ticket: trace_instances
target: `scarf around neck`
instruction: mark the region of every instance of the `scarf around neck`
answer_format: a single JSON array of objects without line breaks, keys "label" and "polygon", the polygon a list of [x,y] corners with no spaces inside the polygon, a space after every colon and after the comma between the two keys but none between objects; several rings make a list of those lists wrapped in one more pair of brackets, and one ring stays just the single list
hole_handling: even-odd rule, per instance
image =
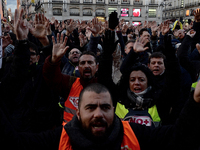
[{"label": "scarf around neck", "polygon": [[148,88],[141,92],[136,94],[137,93],[132,92],[129,87],[127,90],[127,95],[129,99],[131,102],[131,103],[135,104],[135,108],[133,109],[144,109],[149,108],[152,104],[153,99],[151,98],[144,98],[144,95],[149,92],[152,88],[150,85]]}]

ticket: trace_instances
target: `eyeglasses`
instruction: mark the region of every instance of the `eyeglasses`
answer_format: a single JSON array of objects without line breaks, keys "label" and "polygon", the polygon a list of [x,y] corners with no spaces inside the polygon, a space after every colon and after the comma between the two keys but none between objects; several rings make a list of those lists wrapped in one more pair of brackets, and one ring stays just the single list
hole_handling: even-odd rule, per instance
[{"label": "eyeglasses", "polygon": [[70,52],[68,53],[73,55],[74,54],[80,54],[82,52],[76,51],[72,51],[74,52]]},{"label": "eyeglasses", "polygon": [[36,55],[36,53],[34,52],[30,52],[30,55]]}]

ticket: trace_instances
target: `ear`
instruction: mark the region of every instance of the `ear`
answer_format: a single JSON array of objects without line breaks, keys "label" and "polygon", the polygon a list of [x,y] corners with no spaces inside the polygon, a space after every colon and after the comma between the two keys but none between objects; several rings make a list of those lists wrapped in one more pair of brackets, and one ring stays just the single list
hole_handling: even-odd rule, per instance
[{"label": "ear", "polygon": [[79,121],[80,119],[80,113],[79,109],[76,109],[76,114]]},{"label": "ear", "polygon": [[98,63],[96,66],[96,73],[98,71],[99,65]]},{"label": "ear", "polygon": [[150,65],[148,62],[148,67],[149,69]]},{"label": "ear", "polygon": [[40,56],[40,55],[35,56],[37,57],[37,62],[39,62]]}]

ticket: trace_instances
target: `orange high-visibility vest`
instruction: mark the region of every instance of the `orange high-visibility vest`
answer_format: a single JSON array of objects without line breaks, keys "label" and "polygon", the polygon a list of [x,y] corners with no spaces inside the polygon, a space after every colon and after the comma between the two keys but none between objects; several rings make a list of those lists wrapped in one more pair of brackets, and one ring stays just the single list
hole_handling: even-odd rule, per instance
[{"label": "orange high-visibility vest", "polygon": [[76,114],[76,110],[78,107],[79,95],[81,91],[83,88],[83,87],[80,82],[80,78],[77,78],[73,84],[70,91],[69,95],[66,101],[65,102],[64,106],[65,106],[63,117],[64,122],[68,122],[71,121],[72,117]]},{"label": "orange high-visibility vest", "polygon": [[[129,121],[122,121],[124,131],[123,140],[121,144],[121,150],[140,150],[140,146],[136,136],[133,131],[128,122]],[[63,128],[60,140],[59,146],[59,150],[72,150],[72,145],[71,147],[70,139],[63,125]]]}]

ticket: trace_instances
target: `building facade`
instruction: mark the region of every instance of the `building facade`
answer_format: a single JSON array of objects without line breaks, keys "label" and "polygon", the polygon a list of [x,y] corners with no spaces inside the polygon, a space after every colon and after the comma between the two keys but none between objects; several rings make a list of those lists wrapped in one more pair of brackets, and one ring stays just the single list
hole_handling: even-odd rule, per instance
[{"label": "building facade", "polygon": [[44,13],[47,18],[50,19],[54,16],[56,19],[60,21],[68,19],[83,20],[90,20],[95,17],[102,21],[108,20],[109,14],[114,11],[118,12],[119,19],[123,19],[127,22],[131,22],[136,25],[137,24],[143,23],[145,21],[156,21],[157,23],[161,23],[162,21],[162,13],[163,7],[160,6],[161,0],[106,0],[35,0],[34,4],[35,8],[35,13]]},{"label": "building facade", "polygon": [[6,4],[7,6],[7,0],[1,0],[1,5],[2,13],[1,11],[2,15],[1,17],[7,17],[7,9]]},{"label": "building facade", "polygon": [[172,20],[178,19],[182,17],[184,22],[185,20],[187,23],[188,19],[189,19],[193,20],[194,18],[193,14],[192,12],[198,8],[199,8],[200,4],[200,0],[169,0],[165,3],[171,3],[171,6],[167,5],[163,6],[166,8],[163,8],[163,20],[170,19],[174,19]]}]

